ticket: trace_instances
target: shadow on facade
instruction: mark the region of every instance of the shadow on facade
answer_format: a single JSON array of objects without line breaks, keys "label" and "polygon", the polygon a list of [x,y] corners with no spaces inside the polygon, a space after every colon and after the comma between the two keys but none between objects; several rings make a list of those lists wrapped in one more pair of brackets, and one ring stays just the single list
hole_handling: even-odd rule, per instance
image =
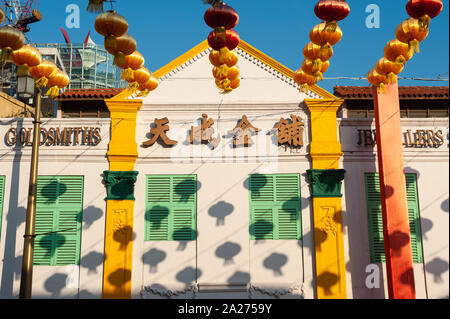
[{"label": "shadow on facade", "polygon": [[150,273],[157,273],[158,271],[158,264],[165,260],[167,255],[164,251],[154,248],[142,255],[142,260],[144,264],[148,264],[150,267]]},{"label": "shadow on facade", "polygon": [[216,224],[216,226],[225,226],[225,219],[227,216],[232,214],[234,210],[234,206],[231,204],[224,201],[221,201],[216,204],[210,207],[209,211],[208,209],[208,214],[212,217],[217,219]]},{"label": "shadow on facade", "polygon": [[273,271],[273,273],[275,277],[279,277],[283,275],[282,271],[282,267],[286,265],[288,260],[287,256],[283,254],[273,253],[263,261],[263,266],[268,269]]},{"label": "shadow on facade", "polygon": [[83,257],[80,262],[81,267],[87,268],[88,270],[88,274],[98,274],[98,267],[103,266],[104,258],[103,254],[98,252],[90,252],[90,253]]},{"label": "shadow on facade", "polygon": [[104,214],[103,210],[97,207],[93,206],[90,206],[85,209],[83,213],[84,223],[84,229],[88,229],[98,220],[102,218]]},{"label": "shadow on facade", "polygon": [[217,248],[215,253],[218,258],[223,259],[224,259],[224,264],[225,266],[230,265],[235,263],[233,259],[236,256],[241,252],[241,246],[235,243],[227,242]]},{"label": "shadow on facade", "polygon": [[448,262],[438,257],[437,257],[432,260],[426,264],[426,270],[427,272],[432,274],[433,275],[433,279],[435,283],[440,283],[444,282],[444,280],[441,276],[445,273],[449,271],[449,266]]},{"label": "shadow on facade", "polygon": [[200,277],[201,277],[202,273],[201,269],[197,269],[190,267],[186,267],[186,268],[180,271],[176,276],[177,281],[178,281],[185,284],[187,288],[193,284],[195,282],[197,282]]}]

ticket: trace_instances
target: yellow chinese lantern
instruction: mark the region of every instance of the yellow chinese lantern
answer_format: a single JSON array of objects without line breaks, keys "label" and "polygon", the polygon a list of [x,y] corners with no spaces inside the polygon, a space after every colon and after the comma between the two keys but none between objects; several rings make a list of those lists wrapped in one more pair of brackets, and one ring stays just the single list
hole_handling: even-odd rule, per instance
[{"label": "yellow chinese lantern", "polygon": [[136,95],[140,97],[141,96],[145,97],[148,96],[149,93],[154,90],[159,86],[159,82],[158,78],[152,75],[145,83],[140,85],[138,89],[139,93]]},{"label": "yellow chinese lantern", "polygon": [[60,89],[62,89],[68,86],[70,81],[69,76],[64,72],[58,69],[56,73],[53,77],[49,79],[47,85],[49,88],[46,95],[52,97],[50,98],[55,98],[59,95]]},{"label": "yellow chinese lantern", "polygon": [[343,36],[342,30],[337,25],[335,31],[330,30],[330,28],[326,28],[327,24],[328,23],[324,22],[317,25],[311,30],[310,34],[310,38],[311,42],[322,47],[319,52],[319,57],[327,57],[327,56],[331,57],[333,54],[332,46],[333,46],[340,42]]},{"label": "yellow chinese lantern", "polygon": [[27,44],[20,49],[13,52],[12,57],[12,62],[18,66],[18,75],[26,75],[30,67],[34,67],[39,65],[42,61],[42,56],[39,50],[32,46]]},{"label": "yellow chinese lantern", "polygon": [[414,52],[415,51],[410,49],[409,45],[396,39],[393,39],[387,43],[384,49],[384,57],[385,57],[392,62],[399,63],[405,65],[407,61],[411,59],[413,56]]},{"label": "yellow chinese lantern", "polygon": [[137,45],[137,41],[131,36],[127,34],[122,36],[117,38],[116,39],[116,43],[115,47],[111,42],[108,42],[105,38],[105,48],[110,54],[114,56],[114,64],[119,66],[121,65],[125,65],[125,58],[129,55],[136,51]]},{"label": "yellow chinese lantern", "polygon": [[418,52],[420,52],[419,43],[425,40],[429,33],[429,29],[422,28],[419,24],[419,20],[411,18],[410,19],[403,21],[397,28],[395,32],[396,38],[400,41],[409,44],[410,49],[414,49]]},{"label": "yellow chinese lantern", "polygon": [[105,37],[105,48],[108,47],[115,50],[116,44],[116,39],[120,37],[125,35],[128,30],[129,25],[126,19],[112,10],[101,14],[96,17],[95,24],[95,28],[98,33]]},{"label": "yellow chinese lantern", "polygon": [[58,71],[57,67],[54,63],[44,59],[38,66],[32,67],[29,70],[30,75],[37,81],[35,83],[37,87],[43,87],[47,86],[49,80],[55,76]]},{"label": "yellow chinese lantern", "polygon": [[380,94],[381,93],[385,93],[386,91],[385,84],[387,80],[385,75],[380,74],[373,69],[369,72],[369,73],[367,77],[368,82],[377,88],[377,92]]},{"label": "yellow chinese lantern", "polygon": [[301,68],[304,72],[308,74],[312,74],[315,78],[316,82],[320,80],[324,80],[323,75],[328,69],[330,65],[330,61],[323,62],[321,65],[321,69],[314,72],[312,71],[313,67],[313,63],[311,60],[307,59],[303,61]]},{"label": "yellow chinese lantern", "polygon": [[310,86],[314,86],[317,82],[316,79],[313,74],[311,74],[304,72],[301,68],[294,73],[293,78],[296,84],[297,83],[300,87],[300,92],[307,91]]},{"label": "yellow chinese lantern", "polygon": [[221,56],[219,51],[213,50],[212,50],[209,56],[209,57],[211,64],[215,66],[215,67],[219,67],[221,65],[225,64],[229,67],[231,67],[235,66],[238,62],[238,57],[235,52],[231,51],[229,55],[225,56]]},{"label": "yellow chinese lantern", "polygon": [[151,73],[146,67],[142,66],[142,67],[135,71],[134,72],[133,80],[132,81],[129,86],[130,91],[131,90],[138,90],[140,86],[145,84],[151,77],[152,75]]},{"label": "yellow chinese lantern", "polygon": [[333,53],[333,49],[327,50],[322,50],[321,52],[321,46],[319,45],[314,44],[313,42],[309,42],[304,48],[303,50],[303,54],[305,58],[311,60],[313,64],[312,69],[313,73],[314,73],[321,70],[323,62],[327,61],[332,57]]},{"label": "yellow chinese lantern", "polygon": [[379,60],[378,60],[376,65],[375,67],[375,71],[380,74],[386,76],[386,84],[393,84],[397,82],[397,75],[401,73],[403,71],[404,65],[400,63],[396,63],[391,61],[384,57]]},{"label": "yellow chinese lantern", "polygon": [[128,82],[133,82],[134,72],[143,66],[145,62],[145,60],[142,54],[137,51],[136,51],[131,54],[125,57],[124,63],[123,65],[119,65],[119,68],[123,69],[122,76],[123,79]]},{"label": "yellow chinese lantern", "polygon": [[21,31],[16,28],[9,26],[0,27],[0,48],[2,52],[0,59],[2,63],[9,61],[11,61],[13,52],[22,48],[25,44],[25,36]]}]

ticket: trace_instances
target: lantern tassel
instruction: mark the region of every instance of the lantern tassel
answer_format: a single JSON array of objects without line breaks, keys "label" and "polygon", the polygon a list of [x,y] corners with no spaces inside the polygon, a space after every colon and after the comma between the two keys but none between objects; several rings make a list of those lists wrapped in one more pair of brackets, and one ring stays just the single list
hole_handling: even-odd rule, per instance
[{"label": "lantern tassel", "polygon": [[309,91],[309,87],[308,84],[304,83],[300,85],[299,89],[300,93],[307,93]]},{"label": "lantern tassel", "polygon": [[0,59],[2,63],[8,62],[12,60],[13,50],[13,49],[9,47],[6,47],[2,49],[1,57]]},{"label": "lantern tassel", "polygon": [[219,66],[217,70],[218,70],[218,73],[217,74],[219,78],[227,77],[229,68],[228,67],[226,64],[223,64]]},{"label": "lantern tassel", "polygon": [[429,26],[431,22],[431,17],[427,14],[426,14],[422,16],[418,19],[419,21],[419,25],[420,31],[425,31],[429,29]]},{"label": "lantern tassel", "polygon": [[377,85],[377,93],[380,94],[385,94],[386,92],[386,88],[384,83],[381,83]]},{"label": "lantern tassel", "polygon": [[127,90],[133,91],[137,91],[139,87],[140,86],[138,82],[133,82],[129,84],[127,88]]},{"label": "lantern tassel", "polygon": [[314,73],[314,75],[316,82],[321,81],[323,81],[324,80],[323,73],[319,71],[318,71]]},{"label": "lantern tassel", "polygon": [[105,39],[104,47],[107,48],[111,48],[115,50],[117,47],[117,38],[114,36],[106,36]]},{"label": "lantern tassel", "polygon": [[134,71],[130,68],[126,68],[122,73],[121,78],[125,80],[126,82],[130,83],[134,81]]},{"label": "lantern tassel", "polygon": [[35,81],[35,83],[36,87],[41,88],[47,86],[48,82],[48,79],[46,77],[42,77]]},{"label": "lantern tassel", "polygon": [[120,67],[121,66],[125,65],[125,55],[122,53],[121,52],[117,53],[114,57],[114,61],[113,64]]},{"label": "lantern tassel", "polygon": [[58,86],[54,86],[52,87],[47,91],[46,95],[51,97],[52,99],[56,98],[59,94],[59,90]]},{"label": "lantern tassel", "polygon": [[415,40],[411,40],[409,43],[410,51],[411,49],[414,53],[414,49],[417,53],[420,53],[420,45],[418,40],[414,39]]},{"label": "lantern tassel", "polygon": [[224,64],[229,64],[232,58],[232,54],[228,47],[224,47],[219,50],[219,63]]},{"label": "lantern tassel", "polygon": [[327,43],[322,45],[318,55],[320,59],[326,60],[329,57],[333,55],[333,50],[331,45],[328,41]]},{"label": "lantern tassel", "polygon": [[398,64],[402,64],[400,65],[405,66],[406,62],[407,62],[405,57],[402,55],[398,56],[397,56],[394,62],[394,63]]},{"label": "lantern tassel", "polygon": [[397,77],[395,73],[391,72],[387,74],[386,77],[387,81],[386,79],[386,84],[393,84],[397,83]]},{"label": "lantern tassel", "polygon": [[322,69],[322,65],[323,63],[321,59],[316,59],[313,61],[312,68],[312,72],[315,73],[321,70]]},{"label": "lantern tassel", "polygon": [[148,96],[150,92],[150,91],[146,89],[142,91],[140,91],[135,95],[138,97],[144,97],[144,98]]},{"label": "lantern tassel", "polygon": [[89,5],[88,3],[87,11],[91,12],[92,13],[100,13],[104,12],[103,5],[104,0],[89,0]]},{"label": "lantern tassel", "polygon": [[326,24],[323,30],[321,31],[323,32],[327,30],[333,33],[337,30],[337,21],[326,21]]}]

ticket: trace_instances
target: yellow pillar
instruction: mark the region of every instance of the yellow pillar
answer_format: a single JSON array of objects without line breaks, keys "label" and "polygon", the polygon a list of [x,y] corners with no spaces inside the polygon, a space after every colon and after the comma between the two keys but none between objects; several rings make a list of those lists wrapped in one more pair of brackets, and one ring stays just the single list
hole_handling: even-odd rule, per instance
[{"label": "yellow pillar", "polygon": [[106,215],[105,248],[103,291],[103,299],[126,299],[131,298],[131,286],[133,238],[134,194],[134,186],[138,173],[134,171],[135,165],[138,155],[136,139],[136,129],[137,113],[142,105],[142,100],[130,100],[113,98],[105,101],[111,115],[111,138],[107,155],[110,163],[110,170],[104,172],[104,181],[108,192]]},{"label": "yellow pillar", "polygon": [[313,201],[316,272],[317,299],[347,299],[346,286],[345,263],[342,217],[342,203],[341,184],[346,171],[339,169],[339,160],[342,155],[341,145],[338,139],[337,112],[344,100],[330,100],[308,99],[304,102],[310,112],[310,125],[311,135],[310,154],[312,161],[312,169],[308,171]]}]

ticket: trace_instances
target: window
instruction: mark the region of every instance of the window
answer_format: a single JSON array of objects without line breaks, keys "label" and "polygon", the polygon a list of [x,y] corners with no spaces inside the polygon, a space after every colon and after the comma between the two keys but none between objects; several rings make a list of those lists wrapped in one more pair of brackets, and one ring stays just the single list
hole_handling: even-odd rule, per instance
[{"label": "window", "polygon": [[250,240],[300,240],[302,236],[301,231],[301,217],[300,176],[296,174],[268,175],[257,175],[250,175],[249,182],[250,212]]},{"label": "window", "polygon": [[[385,257],[383,233],[383,227],[379,177],[378,173],[369,173],[365,175],[365,179],[367,206],[369,235],[370,255],[371,263],[378,263],[385,262]],[[411,231],[411,242],[413,258],[414,263],[422,263],[423,259],[419,209],[417,185],[417,176],[414,174],[406,174],[407,195],[409,219]]]},{"label": "window", "polygon": [[84,181],[84,177],[80,176],[38,176],[37,195],[36,224],[35,231],[36,235],[34,253],[34,264],[39,265],[54,266],[79,265],[80,258],[81,233]]},{"label": "window", "polygon": [[196,240],[196,233],[197,225],[196,221],[197,209],[197,179],[196,175],[148,175],[146,182],[146,193],[145,238],[146,241],[191,241]]},{"label": "window", "polygon": [[3,204],[4,196],[5,180],[5,176],[0,176],[0,234],[1,236],[2,222]]}]

